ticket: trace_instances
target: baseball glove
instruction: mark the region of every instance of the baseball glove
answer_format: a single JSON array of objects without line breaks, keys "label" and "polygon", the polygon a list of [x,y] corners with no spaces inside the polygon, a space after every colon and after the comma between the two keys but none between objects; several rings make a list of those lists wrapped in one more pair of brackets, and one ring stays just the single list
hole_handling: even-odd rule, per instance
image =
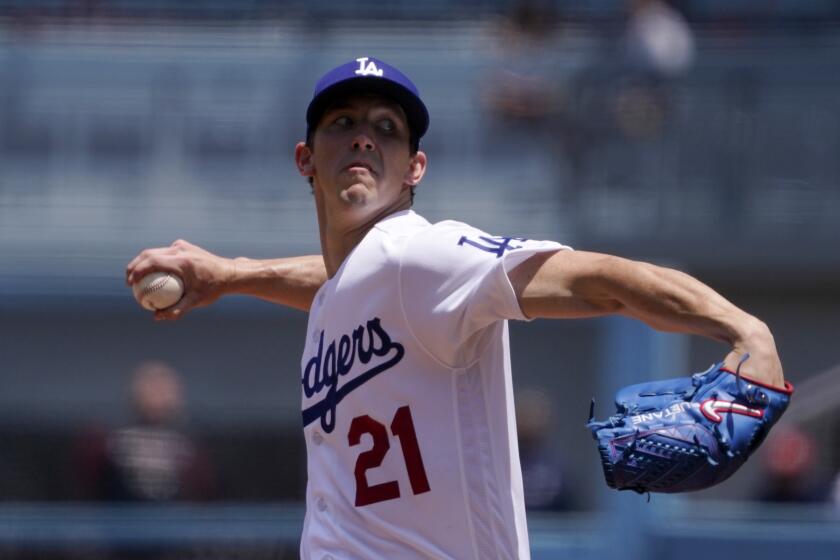
[{"label": "baseball glove", "polygon": [[602,422],[593,421],[594,405],[593,400],[587,425],[597,442],[607,484],[619,490],[672,493],[699,490],[718,484],[733,474],[760,444],[788,406],[793,387],[787,382],[784,388],[772,388],[748,379],[735,372],[725,369],[720,362],[704,372],[685,377],[637,384],[620,389],[615,396],[617,414]]}]

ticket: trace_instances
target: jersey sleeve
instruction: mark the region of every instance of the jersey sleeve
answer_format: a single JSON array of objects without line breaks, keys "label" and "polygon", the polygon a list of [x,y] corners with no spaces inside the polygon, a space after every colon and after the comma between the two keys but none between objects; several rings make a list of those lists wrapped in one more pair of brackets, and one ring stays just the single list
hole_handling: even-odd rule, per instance
[{"label": "jersey sleeve", "polygon": [[476,350],[480,345],[483,332],[487,327],[499,321],[510,319],[528,320],[522,310],[506,273],[535,254],[563,250],[570,247],[551,241],[541,241],[492,235],[459,222],[441,222],[415,235],[407,242],[400,266],[400,299],[409,327],[422,346],[439,361],[450,367],[461,367],[473,359]]}]

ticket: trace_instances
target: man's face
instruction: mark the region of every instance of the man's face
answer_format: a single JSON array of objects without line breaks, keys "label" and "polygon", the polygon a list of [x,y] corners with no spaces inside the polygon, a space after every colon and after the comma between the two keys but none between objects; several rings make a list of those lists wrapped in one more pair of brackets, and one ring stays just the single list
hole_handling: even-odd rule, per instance
[{"label": "man's face", "polygon": [[316,196],[327,208],[338,208],[366,215],[399,209],[406,201],[410,207],[410,188],[419,182],[425,169],[425,157],[421,152],[411,155],[410,150],[410,131],[404,111],[397,103],[378,95],[355,95],[332,104],[324,113],[312,136],[311,146],[297,145],[296,158],[302,174],[312,177]]}]

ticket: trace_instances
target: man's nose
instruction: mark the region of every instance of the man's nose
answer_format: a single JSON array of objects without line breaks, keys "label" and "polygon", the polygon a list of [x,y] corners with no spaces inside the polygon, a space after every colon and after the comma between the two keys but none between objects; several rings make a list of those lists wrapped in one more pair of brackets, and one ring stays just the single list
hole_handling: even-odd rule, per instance
[{"label": "man's nose", "polygon": [[366,134],[361,133],[354,137],[352,147],[354,151],[373,151],[375,147],[373,142],[370,137]]}]

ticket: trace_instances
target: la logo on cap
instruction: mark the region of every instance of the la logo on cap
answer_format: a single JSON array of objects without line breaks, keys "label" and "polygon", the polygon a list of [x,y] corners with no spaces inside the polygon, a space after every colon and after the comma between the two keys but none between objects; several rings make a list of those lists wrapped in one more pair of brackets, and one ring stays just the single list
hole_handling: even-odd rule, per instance
[{"label": "la logo on cap", "polygon": [[368,63],[369,57],[356,58],[356,61],[359,62],[359,68],[355,70],[355,74],[363,76],[373,75],[381,78],[383,74],[383,70],[378,68],[373,60]]}]

